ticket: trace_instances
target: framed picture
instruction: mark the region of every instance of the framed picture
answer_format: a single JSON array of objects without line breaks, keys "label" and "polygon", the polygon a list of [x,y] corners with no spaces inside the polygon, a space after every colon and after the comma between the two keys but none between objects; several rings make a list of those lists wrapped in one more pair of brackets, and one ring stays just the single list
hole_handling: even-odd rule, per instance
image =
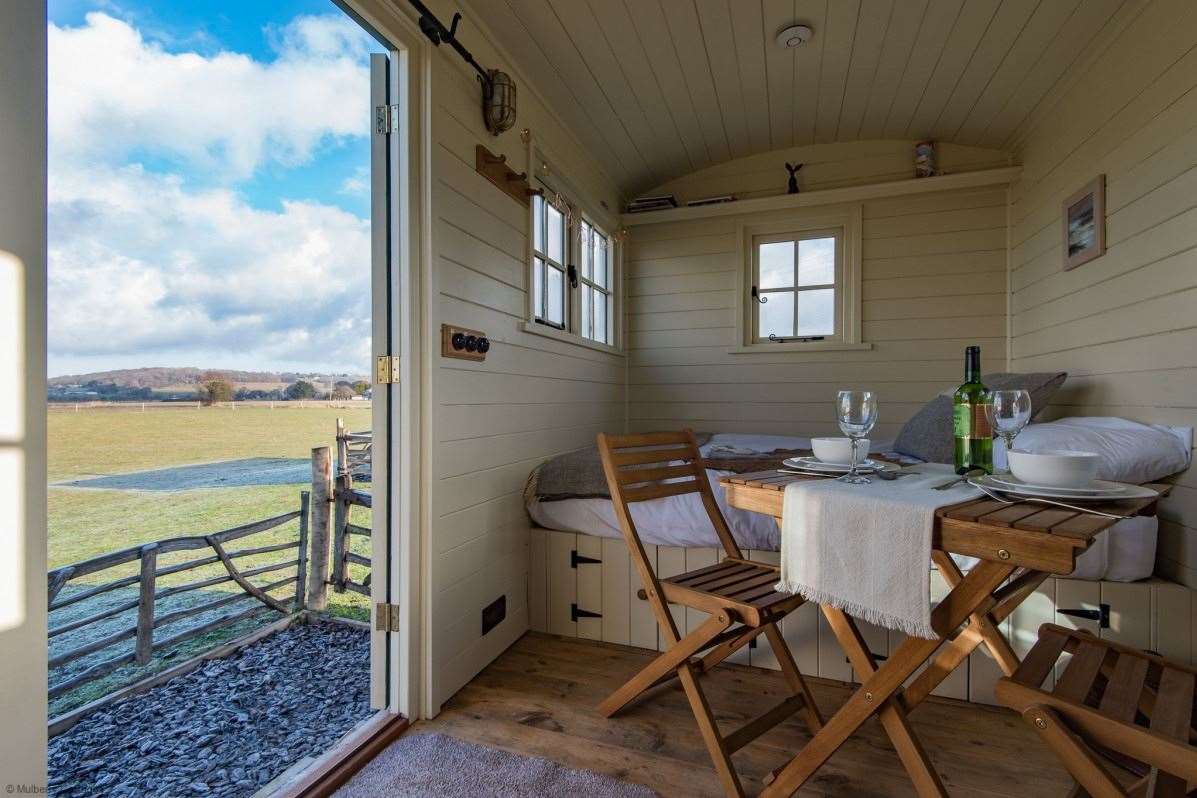
[{"label": "framed picture", "polygon": [[1105,175],[1101,175],[1063,202],[1063,236],[1064,240],[1063,269],[1070,270],[1102,255],[1105,251]]}]

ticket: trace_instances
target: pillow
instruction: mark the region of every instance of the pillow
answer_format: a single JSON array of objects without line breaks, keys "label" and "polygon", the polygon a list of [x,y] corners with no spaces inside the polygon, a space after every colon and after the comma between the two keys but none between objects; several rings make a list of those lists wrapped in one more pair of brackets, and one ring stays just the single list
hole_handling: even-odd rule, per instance
[{"label": "pillow", "polygon": [[[903,426],[893,444],[893,449],[899,453],[936,463],[950,463],[954,462],[953,405],[951,394],[955,391],[937,396],[925,405]],[[1033,417],[1043,411],[1050,403],[1052,397],[1066,379],[1067,372],[1048,372],[1027,374],[997,373],[983,376],[982,381],[989,390],[1004,390],[1023,389],[1031,395]]]},{"label": "pillow", "polygon": [[[1074,417],[1028,426],[1014,441],[1017,450],[1035,452],[1066,450],[1092,452],[1101,456],[1097,477],[1101,479],[1133,483],[1157,481],[1185,469],[1190,465],[1191,450],[1180,434],[1167,427],[1143,424],[1125,419],[1108,417]],[[995,466],[1005,467],[1005,453],[1003,445],[995,444]]]}]

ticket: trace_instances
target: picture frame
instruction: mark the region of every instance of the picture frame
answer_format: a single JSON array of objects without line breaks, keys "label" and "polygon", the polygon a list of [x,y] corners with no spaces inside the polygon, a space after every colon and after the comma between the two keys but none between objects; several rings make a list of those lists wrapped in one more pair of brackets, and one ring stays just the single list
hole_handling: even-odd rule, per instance
[{"label": "picture frame", "polygon": [[1063,270],[1070,270],[1101,256],[1105,251],[1105,175],[1101,174],[1065,200],[1062,205],[1063,261]]}]

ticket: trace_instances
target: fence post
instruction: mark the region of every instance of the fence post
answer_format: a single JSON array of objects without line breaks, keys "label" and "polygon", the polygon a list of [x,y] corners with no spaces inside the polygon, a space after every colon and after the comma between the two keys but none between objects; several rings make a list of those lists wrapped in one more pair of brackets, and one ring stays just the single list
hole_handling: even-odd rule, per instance
[{"label": "fence post", "polygon": [[309,523],[308,516],[310,501],[310,491],[301,491],[297,570],[295,601],[294,610],[298,611],[306,608],[306,599],[305,595],[307,578]]},{"label": "fence post", "polygon": [[335,482],[336,487],[334,491],[334,514],[332,535],[333,543],[332,547],[333,557],[331,569],[332,577],[332,582],[335,592],[342,594],[345,590],[346,569],[345,556],[347,538],[345,527],[348,520],[349,504],[341,491],[348,486],[348,478],[343,475],[338,475]]},{"label": "fence post", "polygon": [[325,610],[327,603],[327,589],[329,570],[329,546],[331,534],[332,470],[332,459],[330,446],[312,448],[312,477],[310,537],[311,541],[310,574],[308,590],[308,608],[318,611]]},{"label": "fence post", "polygon": [[140,548],[140,575],[138,611],[135,648],[135,662],[139,665],[149,664],[152,655],[153,645],[154,607],[156,587],[156,561],[158,550],[158,543],[149,543]]}]

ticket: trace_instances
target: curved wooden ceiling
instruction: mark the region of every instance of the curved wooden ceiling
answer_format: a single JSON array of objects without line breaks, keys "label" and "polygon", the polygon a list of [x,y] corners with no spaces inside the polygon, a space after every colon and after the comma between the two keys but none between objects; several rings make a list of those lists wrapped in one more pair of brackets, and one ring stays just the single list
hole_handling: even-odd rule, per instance
[{"label": "curved wooden ceiling", "polygon": [[[523,71],[628,195],[713,164],[757,153],[812,143],[889,138],[933,139],[1009,150],[1020,127],[1112,17],[1133,12],[1133,0],[487,0],[473,6]],[[812,25],[815,38],[795,50],[780,49],[772,40],[779,30],[795,22]]]}]

